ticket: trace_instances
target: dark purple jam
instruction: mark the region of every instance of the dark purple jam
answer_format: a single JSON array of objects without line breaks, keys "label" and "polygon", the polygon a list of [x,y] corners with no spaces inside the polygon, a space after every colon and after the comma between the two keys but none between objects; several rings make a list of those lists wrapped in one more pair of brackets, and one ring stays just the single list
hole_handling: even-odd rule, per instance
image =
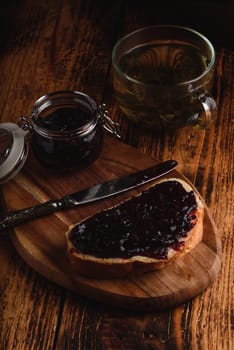
[{"label": "dark purple jam", "polygon": [[59,108],[45,116],[38,116],[37,121],[37,125],[48,130],[59,132],[66,132],[68,133],[73,131],[82,127],[91,121],[92,117],[91,113],[88,110],[81,106],[77,107],[67,107]]},{"label": "dark purple jam", "polygon": [[73,244],[80,253],[86,254],[102,258],[130,258],[131,256],[138,255],[155,258],[166,259],[169,247],[179,250],[183,244],[183,240],[194,225],[195,215],[197,204],[193,191],[188,193],[178,181],[168,181],[157,185],[146,191],[139,197],[134,198],[114,208],[99,213],[73,228],[71,232],[71,239]]},{"label": "dark purple jam", "polygon": [[[103,139],[103,131],[100,123],[95,124],[89,128],[90,123],[92,124],[93,118],[97,118],[88,110],[79,105],[78,107],[69,107],[59,108],[50,113],[38,116],[35,122],[36,126],[32,136],[32,146],[35,154],[40,162],[52,169],[60,172],[72,170],[76,168],[82,168],[86,166],[96,159],[100,153]],[[41,134],[40,130],[46,130],[46,133]]]}]

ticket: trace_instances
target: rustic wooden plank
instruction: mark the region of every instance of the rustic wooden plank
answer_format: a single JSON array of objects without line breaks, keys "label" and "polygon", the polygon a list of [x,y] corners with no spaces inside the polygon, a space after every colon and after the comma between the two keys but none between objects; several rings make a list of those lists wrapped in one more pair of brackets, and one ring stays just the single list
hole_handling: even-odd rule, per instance
[{"label": "rustic wooden plank", "polygon": [[[14,349],[31,348],[40,349],[52,348],[56,330],[60,308],[60,297],[59,288],[52,284],[49,287],[47,281],[38,278],[37,274],[24,263],[7,239],[1,240],[1,287],[0,291],[1,304],[0,308],[1,313],[0,322],[0,343],[2,349]],[[44,339],[45,333],[48,337],[46,340]],[[28,332],[29,328],[31,331],[31,336]],[[48,329],[48,322],[51,325]],[[32,335],[37,334],[36,338]]]},{"label": "rustic wooden plank", "polygon": [[[107,8],[103,5],[98,7],[92,6],[92,2],[83,1],[72,1],[61,3],[54,1],[41,1],[32,5],[31,1],[25,1],[18,4],[5,4],[5,19],[1,16],[4,36],[4,44],[1,48],[0,70],[1,100],[1,121],[16,121],[21,114],[26,115],[30,114],[33,102],[39,97],[50,91],[65,89],[79,89],[88,93],[100,102],[102,97],[113,38],[116,11],[118,11],[119,5]],[[60,313],[63,307],[64,297],[64,290],[49,283],[32,271],[18,256],[9,242],[7,244],[1,242],[1,261],[5,263],[1,267],[1,288],[0,347],[4,349],[51,349],[55,346],[60,322]],[[104,10],[113,26],[102,19]],[[9,281],[7,276],[13,276]]]},{"label": "rustic wooden plank", "polygon": [[[234,6],[229,3],[220,9],[217,3],[203,2],[202,6],[203,12],[197,3],[190,3],[189,8],[181,0],[174,8],[171,2],[161,6],[159,11],[154,10],[153,5],[147,9],[143,3],[137,3],[135,10],[131,4],[126,8],[123,27],[119,30],[120,36],[144,25],[159,23],[171,23],[170,18],[176,23],[190,25],[205,33],[216,44],[217,58],[216,78],[214,88],[214,92],[218,105],[218,118],[210,131],[192,140],[192,150],[187,147],[183,151],[186,156],[182,157],[178,145],[186,145],[186,138],[182,138],[174,147],[173,156],[183,162],[181,170],[198,186],[217,222],[227,258],[223,272],[218,280],[204,293],[199,297],[168,313],[168,317],[163,327],[164,331],[168,330],[169,334],[165,342],[158,336],[152,337],[152,346],[169,349],[174,348],[182,349],[193,348],[206,349],[210,346],[216,349],[223,348],[228,349],[232,347],[233,342],[230,338],[232,325],[230,305],[233,299],[231,295],[233,279],[233,261],[232,257],[233,241],[233,209],[231,197],[233,198],[233,145],[233,108],[233,54],[231,50],[219,50],[220,43],[229,47],[233,45],[228,38],[228,33],[234,31],[231,27],[232,20],[228,20],[233,13],[228,6]],[[171,155],[168,145],[168,139],[164,137],[157,138],[154,134],[144,132],[126,122],[119,113],[119,119],[123,126],[127,142],[132,143],[136,147],[146,153],[155,156],[158,160]],[[219,29],[209,20],[199,20],[199,16],[204,17],[205,12],[209,18],[212,11],[219,23],[227,21],[224,26],[224,34],[220,39]],[[223,207],[227,213],[223,221]],[[158,313],[158,318],[163,319],[164,314]],[[157,330],[157,325],[153,324],[152,328]],[[194,17],[190,13],[197,13]],[[140,345],[140,339],[136,339]],[[179,11],[184,6],[183,11]],[[149,343],[144,342],[144,346]]]},{"label": "rustic wooden plank", "polygon": [[[108,308],[103,309],[93,303],[88,303],[70,293],[64,294],[60,288],[56,288],[56,308],[63,317],[58,321],[56,335],[49,333],[56,325],[56,317],[52,322],[46,317],[43,336],[40,327],[40,318],[35,321],[37,326],[33,327],[31,333],[30,323],[36,303],[35,299],[42,291],[53,299],[50,289],[55,287],[32,272],[19,258],[9,267],[16,253],[9,242],[1,242],[0,260],[6,263],[0,267],[1,314],[0,319],[0,344],[3,349],[50,349],[54,339],[54,348],[84,349],[87,344],[93,349],[189,349],[221,349],[228,350],[233,348],[233,296],[232,292],[233,274],[233,147],[233,52],[221,49],[218,53],[215,89],[219,109],[218,114],[219,118],[214,131],[215,140],[206,135],[202,142],[208,139],[210,153],[206,159],[206,152],[201,151],[187,171],[185,166],[186,174],[196,185],[204,197],[217,224],[222,241],[225,264],[219,277],[204,293],[187,303],[167,312],[140,314],[118,312]],[[1,105],[0,103],[1,120],[16,120],[18,115],[30,113],[32,104],[35,99],[50,90],[57,88],[78,87],[86,90],[99,99],[102,95],[102,69],[106,63],[106,53],[112,51],[108,33],[117,21],[125,23],[119,29],[119,35],[136,25],[140,26],[162,20],[182,24],[195,24],[201,31],[204,27],[209,37],[217,41],[220,46],[233,44],[233,20],[233,3],[224,0],[220,5],[218,1],[197,1],[183,7],[183,1],[165,3],[162,7],[153,2],[147,7],[145,2],[130,1],[124,12],[120,16],[114,5],[104,1],[96,5],[86,1],[79,5],[77,1],[62,2],[60,8],[54,0],[35,2],[25,0],[20,2],[4,2],[4,11],[0,13],[2,33],[0,67]],[[153,135],[148,135],[138,131],[123,119],[113,99],[110,79],[107,83],[105,97],[114,118],[120,121],[125,141],[146,153],[161,159],[171,154],[165,138],[156,139]],[[80,42],[75,47],[83,47],[83,54],[87,51],[94,55],[94,75],[84,70],[85,64],[84,56],[79,56],[76,62],[80,70],[74,70],[70,75],[69,70],[75,63],[76,52],[72,51],[70,56],[68,41],[73,39],[79,28],[67,24],[71,17],[70,5],[76,24],[82,22],[91,33],[98,26],[101,40],[89,38],[93,44]],[[61,34],[64,41],[59,43],[53,39],[57,54],[53,59],[59,64],[53,70],[49,66],[51,39],[55,32]],[[26,307],[28,319],[21,317],[21,302]],[[22,274],[22,263],[28,277],[27,282]],[[101,41],[103,50],[99,51],[95,43]],[[17,295],[14,312],[10,306]],[[24,288],[33,291],[32,293],[22,292]],[[18,277],[9,282],[15,272]],[[14,281],[21,288],[19,294]],[[51,315],[55,313],[52,302]],[[76,84],[73,75],[80,84]],[[29,302],[34,299],[34,306]],[[36,309],[37,316],[41,313]],[[190,164],[191,160],[184,158]],[[205,145],[201,148],[207,150]]]}]

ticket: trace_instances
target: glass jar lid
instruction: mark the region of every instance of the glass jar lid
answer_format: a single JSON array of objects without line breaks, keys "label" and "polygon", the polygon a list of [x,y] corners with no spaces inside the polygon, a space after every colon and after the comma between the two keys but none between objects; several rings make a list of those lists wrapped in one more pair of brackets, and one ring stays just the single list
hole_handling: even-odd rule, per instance
[{"label": "glass jar lid", "polygon": [[26,160],[28,153],[29,148],[28,144],[25,139],[28,132],[23,130],[17,125],[13,123],[2,123],[0,126],[0,184],[6,182],[15,176],[20,171],[24,164]]}]

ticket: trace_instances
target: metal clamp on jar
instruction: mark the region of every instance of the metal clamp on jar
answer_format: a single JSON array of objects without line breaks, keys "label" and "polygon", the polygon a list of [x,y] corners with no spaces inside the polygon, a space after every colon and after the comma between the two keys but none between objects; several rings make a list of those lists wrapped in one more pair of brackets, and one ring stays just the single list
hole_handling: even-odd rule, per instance
[{"label": "metal clamp on jar", "polygon": [[108,115],[105,105],[103,104],[98,107],[95,101],[86,94],[76,91],[58,91],[40,97],[33,105],[32,114],[28,117],[21,117],[17,125],[13,123],[4,123],[0,124],[0,183],[4,183],[16,175],[21,169],[27,157],[29,146],[29,139],[35,155],[40,162],[46,166],[56,171],[63,172],[81,168],[89,164],[99,156],[103,143],[103,128],[120,139],[118,126]]}]

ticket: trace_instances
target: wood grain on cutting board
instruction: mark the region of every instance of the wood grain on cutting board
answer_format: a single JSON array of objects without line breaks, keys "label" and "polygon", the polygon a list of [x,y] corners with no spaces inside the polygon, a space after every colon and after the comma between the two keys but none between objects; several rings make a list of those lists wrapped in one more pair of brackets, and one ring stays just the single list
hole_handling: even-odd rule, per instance
[{"label": "wood grain on cutting board", "polygon": [[[11,233],[13,242],[19,254],[31,267],[48,279],[62,286],[79,294],[100,302],[137,310],[145,310],[149,308],[164,309],[177,305],[198,294],[212,282],[220,270],[221,262],[221,248],[216,227],[205,205],[204,236],[202,242],[189,253],[179,258],[162,269],[136,277],[108,280],[98,280],[85,278],[72,271],[67,257],[66,248],[65,233],[69,226],[101,210],[112,206],[142,191],[144,186],[109,199],[61,212],[20,225]],[[78,191],[98,183],[137,171],[156,164],[156,160],[113,138],[105,136],[103,149],[99,158],[87,168],[65,175],[51,173],[37,162],[31,153],[25,167],[18,176],[4,186],[4,196],[7,210],[20,209],[41,203],[48,200],[62,197],[66,194]],[[169,176],[173,177],[184,177],[174,170]]]}]

